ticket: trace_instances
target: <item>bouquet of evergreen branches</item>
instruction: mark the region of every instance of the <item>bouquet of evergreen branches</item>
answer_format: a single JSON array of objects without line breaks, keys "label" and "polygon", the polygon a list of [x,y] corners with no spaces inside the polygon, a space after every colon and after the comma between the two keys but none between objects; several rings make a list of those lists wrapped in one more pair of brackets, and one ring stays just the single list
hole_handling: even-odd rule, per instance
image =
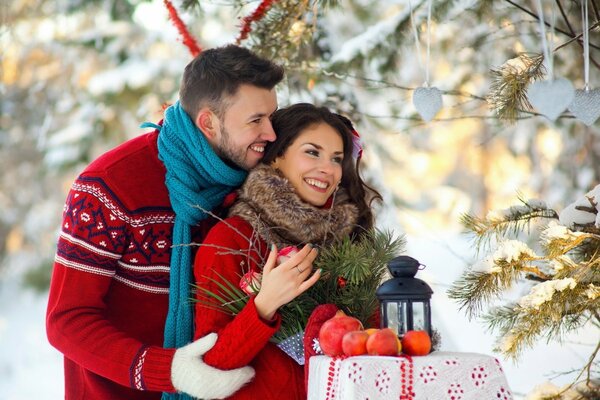
[{"label": "bouquet of evergreen branches", "polygon": [[[279,310],[282,322],[279,330],[273,338],[274,342],[278,343],[302,332],[312,311],[320,304],[333,303],[347,314],[359,319],[365,327],[372,325],[371,320],[377,313],[379,305],[375,293],[387,272],[387,263],[401,252],[405,244],[404,238],[394,238],[390,232],[373,230],[363,233],[358,240],[352,241],[348,238],[318,250],[319,254],[313,265],[315,269],[322,268],[322,276],[315,285]],[[229,282],[224,279],[214,282],[219,288],[218,292],[213,292],[194,284],[194,290],[200,295],[194,301],[201,302],[204,306],[234,315],[241,311],[258,285],[253,277],[249,277],[246,283],[252,290],[242,289],[237,282]],[[240,281],[245,282],[241,275]]]}]

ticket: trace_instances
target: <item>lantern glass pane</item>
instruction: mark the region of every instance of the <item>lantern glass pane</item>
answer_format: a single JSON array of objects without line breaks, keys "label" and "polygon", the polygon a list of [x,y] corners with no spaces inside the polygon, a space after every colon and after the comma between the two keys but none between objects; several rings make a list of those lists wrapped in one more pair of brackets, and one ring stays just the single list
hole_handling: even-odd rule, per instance
[{"label": "lantern glass pane", "polygon": [[389,302],[386,304],[387,314],[387,327],[392,329],[399,335],[405,332],[405,316],[406,314],[404,309],[405,305],[404,303]]},{"label": "lantern glass pane", "polygon": [[412,302],[413,316],[413,330],[426,330],[425,321],[425,304],[421,302]]}]

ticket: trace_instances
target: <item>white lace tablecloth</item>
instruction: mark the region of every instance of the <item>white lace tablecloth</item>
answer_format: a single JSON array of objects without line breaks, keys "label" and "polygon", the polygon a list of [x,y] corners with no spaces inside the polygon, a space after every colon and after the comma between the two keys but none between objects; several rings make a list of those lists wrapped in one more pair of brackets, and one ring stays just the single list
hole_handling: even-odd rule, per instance
[{"label": "white lace tablecloth", "polygon": [[427,356],[409,357],[358,356],[345,358],[333,358],[326,356],[311,356],[308,385],[308,400],[314,400],[383,400],[387,399],[402,400],[505,400],[513,398],[501,366],[496,358],[482,354],[472,353],[434,352]]}]

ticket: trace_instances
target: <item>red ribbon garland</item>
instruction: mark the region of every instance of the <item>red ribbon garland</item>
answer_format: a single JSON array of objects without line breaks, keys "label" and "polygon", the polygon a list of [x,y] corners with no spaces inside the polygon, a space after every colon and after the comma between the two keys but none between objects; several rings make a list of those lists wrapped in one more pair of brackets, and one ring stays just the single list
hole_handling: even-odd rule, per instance
[{"label": "red ribbon garland", "polygon": [[259,21],[270,7],[275,0],[263,0],[251,15],[242,18],[242,26],[238,37],[236,40],[236,44],[239,44],[242,40],[246,39],[248,35],[251,31],[251,26],[252,22]]},{"label": "red ribbon garland", "polygon": [[182,40],[184,44],[189,50],[193,57],[196,57],[202,50],[199,46],[196,40],[192,37],[185,24],[178,15],[177,11],[173,5],[170,0],[163,0],[166,7],[167,7],[171,21],[173,22],[182,37]]}]

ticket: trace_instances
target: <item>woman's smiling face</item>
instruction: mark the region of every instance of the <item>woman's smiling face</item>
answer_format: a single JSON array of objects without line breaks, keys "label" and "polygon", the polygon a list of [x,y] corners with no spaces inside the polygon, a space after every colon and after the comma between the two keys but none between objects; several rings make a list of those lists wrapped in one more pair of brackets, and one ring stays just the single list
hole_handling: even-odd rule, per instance
[{"label": "woman's smiling face", "polygon": [[343,141],[339,133],[332,127],[325,123],[318,123],[309,126],[301,132],[286,150],[283,155],[273,161],[272,166],[280,171],[289,181],[300,198],[311,205],[318,206],[323,206],[335,190],[342,177]]}]

